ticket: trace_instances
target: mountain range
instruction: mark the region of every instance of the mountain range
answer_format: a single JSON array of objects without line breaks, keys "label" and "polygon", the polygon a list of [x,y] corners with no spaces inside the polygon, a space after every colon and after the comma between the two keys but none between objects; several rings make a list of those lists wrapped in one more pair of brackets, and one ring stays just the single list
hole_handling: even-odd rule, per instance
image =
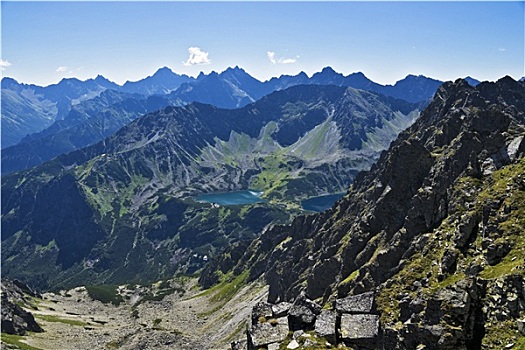
[{"label": "mountain range", "polygon": [[81,102],[95,97],[105,90],[110,90],[147,96],[156,95],[164,95],[177,105],[193,102],[207,103],[224,108],[237,108],[253,102],[274,91],[301,84],[313,84],[347,86],[376,92],[413,102],[428,101],[442,82],[422,76],[409,76],[392,86],[376,84],[359,72],[344,76],[327,67],[309,78],[304,72],[294,76],[283,76],[262,82],[252,77],[239,67],[229,68],[220,74],[213,72],[207,75],[202,73],[196,78],[176,74],[165,66],[151,76],[135,82],[127,82],[121,86],[114,83],[99,75],[94,79],[83,81],[73,78],[63,79],[58,83],[44,87],[33,85],[21,84],[10,78],[2,78],[2,149],[24,141],[26,135],[37,133],[50,126],[53,122],[65,119],[74,106]]},{"label": "mountain range", "polygon": [[[270,94],[254,103],[238,109],[223,109],[196,102],[180,107],[170,106],[139,117],[113,135],[94,145],[62,156],[29,170],[2,177],[2,264],[4,273],[26,279],[38,279],[40,287],[71,286],[82,281],[121,283],[129,279],[146,280],[157,279],[178,272],[190,273],[201,267],[203,263],[232,242],[252,238],[270,222],[285,222],[300,208],[298,202],[305,197],[343,191],[360,170],[369,168],[381,151],[418,116],[418,105],[367,91],[338,86],[300,85]],[[216,208],[196,201],[191,197],[197,194],[248,188],[261,191],[266,202],[243,208]],[[117,92],[104,92],[101,96]]]}]

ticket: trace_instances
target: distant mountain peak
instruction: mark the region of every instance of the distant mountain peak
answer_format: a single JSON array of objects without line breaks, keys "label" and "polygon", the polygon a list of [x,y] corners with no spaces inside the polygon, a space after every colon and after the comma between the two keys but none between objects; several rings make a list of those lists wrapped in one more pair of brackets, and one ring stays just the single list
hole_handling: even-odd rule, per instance
[{"label": "distant mountain peak", "polygon": [[57,85],[62,85],[66,84],[69,85],[73,83],[81,83],[82,81],[77,78],[73,77],[69,78],[65,78],[61,79]]},{"label": "distant mountain peak", "polygon": [[100,74],[98,74],[93,80],[98,83],[114,83],[112,82],[108,79]]},{"label": "distant mountain peak", "polygon": [[322,70],[322,72],[327,71],[335,72],[335,70],[330,66],[325,66]]},{"label": "distant mountain peak", "polygon": [[196,79],[197,81],[205,78],[206,76],[206,74],[205,73],[201,71],[197,77]]},{"label": "distant mountain peak", "polygon": [[344,77],[341,73],[337,73],[332,67],[328,66],[323,68],[321,72],[316,73],[312,75],[312,79],[318,83],[323,84],[331,84],[340,85],[341,81]]},{"label": "distant mountain peak", "polygon": [[225,74],[226,73],[237,74],[241,74],[248,75],[248,73],[243,69],[238,66],[234,66],[236,67],[229,67],[220,74],[221,75]]},{"label": "distant mountain peak", "polygon": [[176,74],[171,69],[166,66],[159,68],[154,74],[155,76],[162,75],[172,75]]},{"label": "distant mountain peak", "polygon": [[364,80],[371,80],[362,72],[358,71],[358,72],[351,73],[351,74],[347,76],[355,79],[357,79],[356,78]]},{"label": "distant mountain peak", "polygon": [[472,86],[477,86],[480,82],[480,81],[476,79],[471,77],[472,76],[468,76],[463,79],[465,80]]},{"label": "distant mountain peak", "polygon": [[425,75],[419,74],[417,75],[413,74],[409,74],[403,79],[413,79],[413,80],[417,79],[428,78],[424,76]]},{"label": "distant mountain peak", "polygon": [[236,66],[232,68],[233,67],[229,67],[224,71],[240,71],[244,72],[246,71],[242,68],[240,68],[237,64]]},{"label": "distant mountain peak", "polygon": [[18,85],[19,84],[18,81],[10,77],[3,77],[1,81],[1,85],[3,89],[4,88],[8,86],[14,85]]},{"label": "distant mountain peak", "polygon": [[328,66],[327,66],[325,67],[324,67],[320,73],[324,75],[327,74],[333,74],[338,75],[341,73],[337,73],[332,67]]}]

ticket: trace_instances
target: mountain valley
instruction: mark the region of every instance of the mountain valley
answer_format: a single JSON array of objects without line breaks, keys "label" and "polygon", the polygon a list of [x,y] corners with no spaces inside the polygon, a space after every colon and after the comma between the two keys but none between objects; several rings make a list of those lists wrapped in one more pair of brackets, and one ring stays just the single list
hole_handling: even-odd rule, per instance
[{"label": "mountain valley", "polygon": [[[300,211],[300,200],[311,196],[344,191],[359,171],[370,167],[374,160],[398,133],[413,122],[418,114],[417,105],[352,88],[310,85],[293,87],[270,95],[241,109],[227,110],[197,103],[181,107],[169,107],[140,117],[114,135],[95,145],[57,158],[32,169],[2,178],[2,263],[4,274],[22,279],[39,280],[39,288],[59,288],[76,286],[80,281],[94,283],[114,283],[150,281],[178,273],[193,273],[220,250],[233,242],[252,238],[270,223],[285,222]],[[196,202],[192,196],[204,193],[249,189],[263,192],[265,202],[243,207],[222,207]]]}]

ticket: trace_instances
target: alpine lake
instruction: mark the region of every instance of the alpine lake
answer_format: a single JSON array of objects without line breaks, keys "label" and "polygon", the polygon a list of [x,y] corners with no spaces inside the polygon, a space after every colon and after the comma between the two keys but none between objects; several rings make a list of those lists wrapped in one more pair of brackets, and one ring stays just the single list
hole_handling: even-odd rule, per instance
[{"label": "alpine lake", "polygon": [[[243,190],[241,191],[237,191],[217,193],[211,193],[200,195],[195,197],[195,201],[221,205],[224,206],[253,204],[266,201],[261,197],[264,192],[260,192],[251,190]],[[301,207],[306,211],[317,212],[321,212],[331,208],[334,203],[345,195],[345,193],[338,193],[334,194],[324,195],[309,198],[301,201]]]}]

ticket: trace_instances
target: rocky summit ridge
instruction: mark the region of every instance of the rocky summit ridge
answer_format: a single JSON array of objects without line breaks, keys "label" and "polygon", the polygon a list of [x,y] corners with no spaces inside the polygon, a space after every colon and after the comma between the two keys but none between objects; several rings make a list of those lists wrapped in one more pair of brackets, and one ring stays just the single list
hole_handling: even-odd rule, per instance
[{"label": "rocky summit ridge", "polygon": [[[201,284],[210,285],[225,275],[248,273],[248,281],[262,277],[269,285],[268,303],[277,304],[306,298],[327,309],[338,306],[337,299],[373,292],[379,325],[373,337],[364,337],[357,347],[373,349],[437,349],[522,348],[525,344],[523,321],[525,314],[525,242],[523,237],[525,219],[525,84],[505,77],[494,83],[484,82],[474,87],[462,80],[443,84],[419,119],[393,142],[370,171],[360,173],[345,197],[325,213],[298,217],[289,225],[271,227],[252,243],[231,248],[231,252],[213,261],[200,277]],[[311,320],[300,330],[311,331],[316,321]],[[336,341],[346,342],[340,325]],[[291,343],[293,339],[285,337],[278,342]],[[249,340],[258,327],[255,322]],[[304,338],[298,345],[304,346]]]}]

